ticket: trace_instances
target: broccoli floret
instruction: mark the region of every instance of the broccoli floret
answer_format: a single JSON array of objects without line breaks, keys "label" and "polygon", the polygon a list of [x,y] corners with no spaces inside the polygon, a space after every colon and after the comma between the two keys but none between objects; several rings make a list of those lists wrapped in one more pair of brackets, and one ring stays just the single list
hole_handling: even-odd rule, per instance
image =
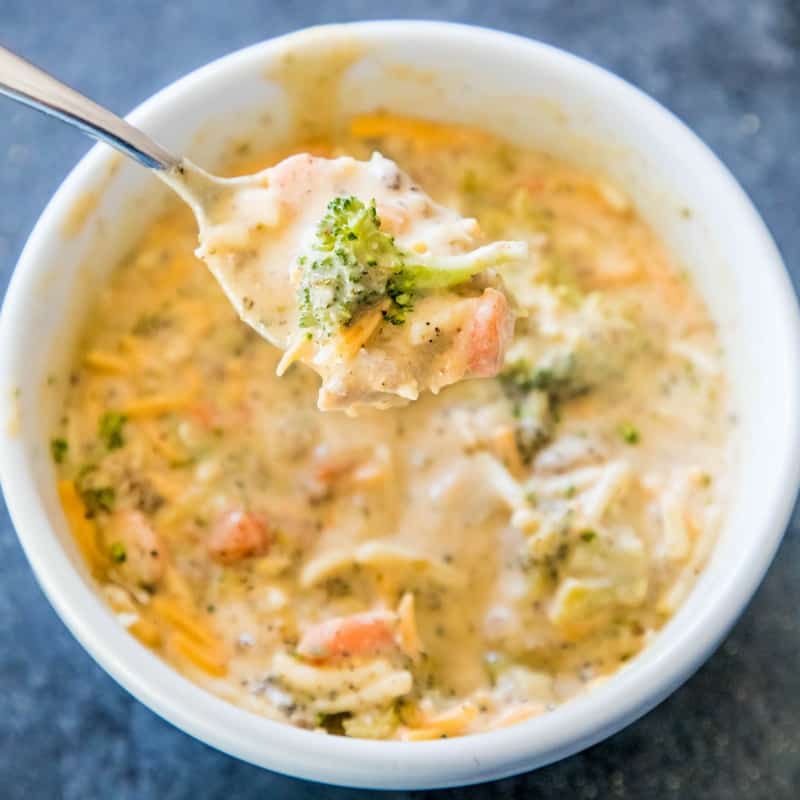
[{"label": "broccoli floret", "polygon": [[[359,310],[387,296],[390,280],[396,282],[404,268],[403,256],[391,236],[381,231],[374,201],[367,206],[352,195],[331,200],[317,229],[310,253],[300,257],[299,263],[303,271],[298,293],[300,325],[329,335],[337,329],[350,323]],[[406,285],[393,296],[391,310],[400,320],[404,311],[412,306],[413,285]]]},{"label": "broccoli floret", "polygon": [[588,392],[590,387],[581,381],[576,373],[574,355],[567,355],[534,365],[526,359],[520,359],[509,364],[498,377],[505,393],[512,405],[512,412],[515,419],[515,437],[517,449],[524,464],[531,463],[539,449],[549,441],[558,420],[559,404]]},{"label": "broccoli floret", "polygon": [[115,411],[107,411],[101,416],[98,426],[98,430],[100,437],[108,450],[118,449],[124,446],[125,442],[123,431],[127,419],[126,415],[120,413]]},{"label": "broccoli floret", "polygon": [[509,364],[499,376],[506,392],[512,400],[517,400],[535,390],[545,392],[553,403],[574,398],[587,392],[590,387],[579,375],[574,354],[568,354],[534,364],[523,358]]},{"label": "broccoli floret", "polygon": [[512,410],[515,422],[514,427],[514,434],[516,447],[521,459],[524,464],[530,464],[538,451],[549,441],[552,436],[555,423],[552,403],[548,395],[543,390],[531,390],[529,393],[515,400]]},{"label": "broccoli floret", "polygon": [[354,196],[339,196],[330,201],[308,251],[297,260],[303,272],[297,294],[300,326],[327,337],[351,323],[363,309],[388,299],[390,305],[383,311],[385,320],[397,325],[402,324],[407,313],[413,309],[415,296],[422,291],[445,289],[462,283],[487,268],[527,256],[527,246],[523,243],[498,242],[464,254],[438,257],[408,252],[399,247],[392,236],[382,231],[374,200],[367,205]]},{"label": "broccoli floret", "polygon": [[63,438],[53,438],[50,443],[51,455],[55,463],[60,464],[65,461],[68,451],[68,442]]}]

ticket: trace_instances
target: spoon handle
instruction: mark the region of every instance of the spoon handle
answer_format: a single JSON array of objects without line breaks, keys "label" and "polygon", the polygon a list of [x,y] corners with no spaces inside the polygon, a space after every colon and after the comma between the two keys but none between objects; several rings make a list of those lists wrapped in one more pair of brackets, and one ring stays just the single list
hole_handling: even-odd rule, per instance
[{"label": "spoon handle", "polygon": [[92,137],[103,141],[149,168],[159,171],[172,171],[180,166],[181,160],[162,147],[145,134],[116,115],[93,102],[38,68],[4,48],[0,47],[0,93],[70,124]]}]

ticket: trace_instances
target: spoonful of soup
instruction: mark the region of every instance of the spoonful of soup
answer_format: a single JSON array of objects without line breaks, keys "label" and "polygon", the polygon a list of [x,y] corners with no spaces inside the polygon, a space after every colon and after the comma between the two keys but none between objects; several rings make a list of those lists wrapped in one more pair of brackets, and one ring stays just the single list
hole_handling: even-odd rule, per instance
[{"label": "spoonful of soup", "polygon": [[176,157],[140,131],[7,50],[0,48],[0,92],[78,127],[150,168],[190,206],[198,222],[199,236],[198,256],[204,261],[243,320],[284,353],[278,368],[280,375],[296,361],[308,365],[320,375],[319,409],[353,412],[364,405],[382,408],[414,401],[422,391],[436,391],[465,378],[494,376],[500,370],[513,326],[513,314],[496,267],[528,257],[527,245],[522,242],[482,243],[478,223],[436,203],[392,161],[375,152],[369,161],[296,155],[254,175],[226,179],[209,174],[185,158]]}]

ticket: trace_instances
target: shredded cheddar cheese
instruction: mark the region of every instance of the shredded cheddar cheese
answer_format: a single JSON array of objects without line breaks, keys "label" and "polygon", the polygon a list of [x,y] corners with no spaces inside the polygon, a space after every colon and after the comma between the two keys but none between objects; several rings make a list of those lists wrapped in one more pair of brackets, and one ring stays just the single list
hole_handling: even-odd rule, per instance
[{"label": "shredded cheddar cheese", "polygon": [[[286,253],[281,263],[294,280],[287,293],[258,283],[264,276],[244,256],[213,265],[234,272],[226,294],[193,252],[199,243],[191,213],[175,204],[143,233],[109,278],[79,342],[69,381],[54,382],[53,392],[65,392],[57,422],[45,438],[54,464],[59,500],[79,551],[120,626],[199,686],[251,712],[323,734],[420,742],[490,731],[536,717],[591,690],[638,656],[689,595],[712,551],[727,505],[730,465],[724,454],[735,431],[715,327],[690,280],[682,276],[627,194],[606,178],[459,125],[372,112],[353,118],[334,141],[308,129],[296,147],[264,153],[238,142],[238,160],[226,172],[240,174],[275,164],[264,185],[252,187],[249,224],[210,233],[202,246],[243,247],[246,255],[254,231],[265,238],[308,214],[310,235],[322,224],[305,203],[265,213],[262,193],[283,181],[304,181],[309,160],[280,161],[299,152],[337,159],[350,154],[363,165],[374,149],[388,160],[373,162],[368,194],[352,204],[370,225],[371,243],[385,248],[388,292],[394,256],[423,264],[444,249],[470,253],[477,241],[525,240],[529,256],[446,289],[417,291],[412,283],[426,272],[402,271],[387,300],[378,290],[328,340],[316,340],[317,328],[293,328],[300,266]],[[383,380],[392,385],[388,407],[330,411],[365,375],[371,392]],[[324,318],[337,270],[324,271],[327,251],[304,249],[320,264],[309,321]],[[336,366],[321,379],[308,367],[320,353]],[[264,331],[287,331],[283,354],[260,336]],[[453,209],[446,231],[431,198]]]}]

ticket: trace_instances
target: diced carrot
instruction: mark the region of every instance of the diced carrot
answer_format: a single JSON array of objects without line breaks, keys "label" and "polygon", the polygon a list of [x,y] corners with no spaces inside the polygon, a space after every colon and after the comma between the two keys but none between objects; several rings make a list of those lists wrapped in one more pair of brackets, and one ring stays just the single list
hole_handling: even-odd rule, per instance
[{"label": "diced carrot", "polygon": [[218,520],[208,541],[208,550],[211,557],[220,563],[229,564],[250,557],[263,554],[269,546],[270,540],[269,531],[265,520],[261,515],[237,509],[225,512]]},{"label": "diced carrot", "polygon": [[463,345],[466,350],[466,375],[472,377],[491,377],[497,374],[502,367],[507,345],[513,333],[513,320],[505,295],[494,289],[488,287],[477,301],[475,311],[461,334]]},{"label": "diced carrot", "polygon": [[396,620],[395,615],[385,611],[376,611],[329,619],[308,629],[302,637],[297,649],[298,654],[307,658],[320,661],[353,656],[365,656],[376,655],[396,647],[394,631]]}]

